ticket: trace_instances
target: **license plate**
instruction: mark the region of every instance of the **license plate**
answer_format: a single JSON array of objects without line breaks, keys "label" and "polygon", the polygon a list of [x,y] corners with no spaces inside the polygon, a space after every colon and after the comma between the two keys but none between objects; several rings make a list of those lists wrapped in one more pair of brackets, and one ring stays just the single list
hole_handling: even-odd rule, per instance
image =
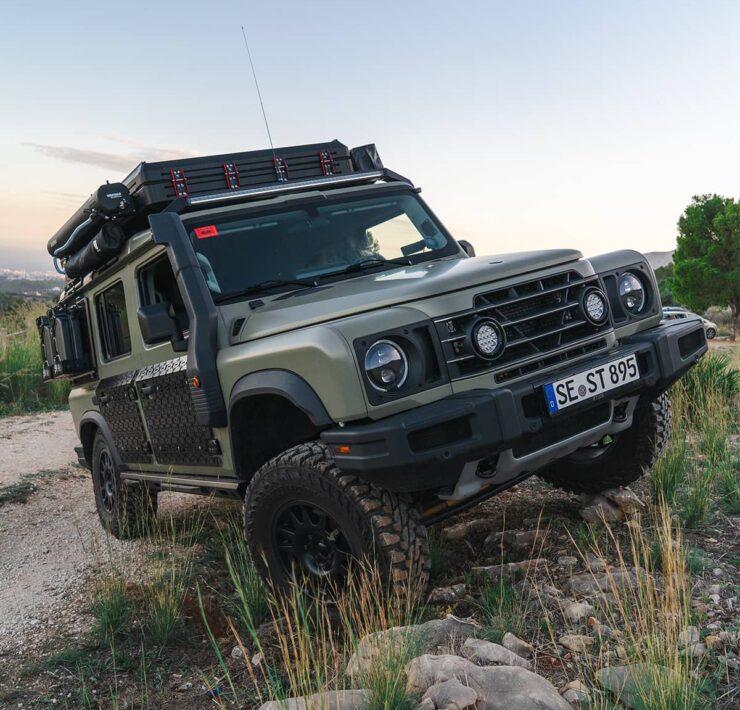
[{"label": "license plate", "polygon": [[633,354],[604,364],[551,383],[544,386],[544,392],[549,413],[553,414],[575,404],[633,381],[640,378],[637,362],[637,357]]}]

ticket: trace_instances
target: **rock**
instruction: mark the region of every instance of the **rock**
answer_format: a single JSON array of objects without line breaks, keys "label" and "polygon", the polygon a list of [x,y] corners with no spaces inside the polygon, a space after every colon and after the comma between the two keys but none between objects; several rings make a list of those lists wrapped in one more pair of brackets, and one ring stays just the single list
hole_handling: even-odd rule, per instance
[{"label": "rock", "polygon": [[615,488],[602,492],[603,496],[618,507],[625,515],[630,515],[644,511],[645,505],[637,495],[629,488],[626,487],[624,488]]},{"label": "rock", "polygon": [[561,689],[561,693],[564,699],[568,701],[572,706],[577,707],[586,706],[590,705],[591,697],[588,688],[578,680],[575,680],[568,683]]},{"label": "rock", "polygon": [[488,577],[493,580],[497,581],[501,579],[511,579],[520,575],[526,575],[527,573],[547,564],[547,560],[543,558],[538,558],[516,562],[487,566],[477,566],[472,568],[472,572],[477,578]]},{"label": "rock", "polygon": [[427,700],[431,700],[433,704],[431,707],[437,710],[463,710],[474,706],[478,700],[478,695],[476,691],[460,682],[456,676],[448,680],[433,685],[427,689],[422,699],[422,703]]},{"label": "rock", "polygon": [[466,585],[463,583],[458,584],[447,587],[439,587],[432,590],[429,595],[427,601],[430,604],[450,604],[459,599],[466,593]]},{"label": "rock", "polygon": [[559,642],[563,647],[571,651],[579,653],[587,653],[589,648],[595,643],[594,637],[575,634],[567,634],[560,637]]},{"label": "rock", "polygon": [[712,594],[708,596],[708,599],[716,606],[720,605],[721,598],[719,594]]},{"label": "rock", "polygon": [[416,706],[415,710],[437,710],[434,702],[429,698],[424,698],[421,703]]},{"label": "rock", "polygon": [[594,496],[588,496],[584,502],[580,511],[581,517],[587,522],[594,524],[599,524],[617,522],[622,522],[625,516],[621,509],[610,502],[604,497],[599,494]]},{"label": "rock", "polygon": [[239,659],[243,658],[243,653],[242,649],[238,646],[234,646],[232,649],[230,654],[232,658]]},{"label": "rock", "polygon": [[365,673],[371,666],[374,659],[382,654],[406,644],[413,644],[418,653],[427,653],[436,651],[438,646],[450,646],[473,635],[479,628],[477,624],[448,615],[445,619],[436,619],[421,624],[402,627],[396,627],[380,632],[376,632],[362,638],[347,665],[346,674],[351,676],[360,673]]},{"label": "rock", "polygon": [[709,635],[705,637],[704,641],[708,649],[713,649],[719,647],[721,644],[719,636],[715,635]]},{"label": "rock", "polygon": [[185,692],[192,689],[193,685],[192,682],[185,682],[181,684],[176,687],[177,692]]},{"label": "rock", "polygon": [[720,584],[716,584],[714,585],[710,585],[707,590],[707,594],[710,595],[719,595],[721,592],[721,586]]},{"label": "rock", "polygon": [[438,656],[424,655],[412,660],[407,667],[407,693],[412,694],[421,694],[433,685],[455,678],[476,691],[478,698],[476,710],[512,710],[516,708],[537,708],[537,710],[571,710],[571,706],[560,695],[553,685],[544,678],[521,667],[507,666],[477,666],[471,662],[458,656],[444,655]]},{"label": "rock", "polygon": [[740,634],[734,634],[729,631],[722,631],[718,633],[719,641],[725,646],[729,647],[736,646],[740,644]]},{"label": "rock", "polygon": [[592,572],[601,572],[606,571],[607,567],[606,561],[590,552],[587,552],[585,557],[586,563],[587,568]]},{"label": "rock", "polygon": [[718,578],[724,576],[724,572],[722,568],[717,567],[712,570],[712,572],[713,576],[718,577]]},{"label": "rock", "polygon": [[698,659],[703,657],[707,651],[707,646],[703,643],[694,643],[687,647],[682,653],[686,656],[690,658],[694,658]]},{"label": "rock", "polygon": [[259,710],[315,710],[319,709],[324,710],[361,710],[368,706],[371,696],[370,690],[340,690],[320,693],[309,696],[288,699],[280,701],[271,701],[260,706]]},{"label": "rock", "polygon": [[608,639],[614,637],[620,637],[622,633],[618,630],[613,629],[609,626],[598,622],[592,626],[592,630],[595,636],[601,639]]},{"label": "rock", "polygon": [[473,519],[475,520],[461,522],[457,524],[444,529],[442,534],[448,541],[456,541],[463,540],[474,535],[490,531],[496,524],[495,520],[488,518]]},{"label": "rock", "polygon": [[264,660],[264,655],[261,651],[252,656],[251,661],[252,666],[257,667],[261,665]]},{"label": "rock", "polygon": [[506,632],[502,639],[502,646],[513,653],[523,658],[531,658],[534,654],[534,647],[529,643],[518,638],[510,632]]},{"label": "rock", "polygon": [[571,556],[560,556],[557,561],[558,566],[564,567],[570,569],[574,568],[578,565],[579,561],[577,557]]},{"label": "rock", "polygon": [[613,570],[600,574],[593,574],[589,573],[574,575],[569,579],[569,586],[571,591],[578,595],[585,596],[602,593],[611,593],[613,588],[630,590],[635,588],[637,583],[637,573],[632,569],[624,569],[622,570]]},{"label": "rock", "polygon": [[539,551],[544,546],[545,538],[545,530],[534,529],[534,530],[515,532],[511,544],[513,548],[521,552],[530,552]]},{"label": "rock", "polygon": [[689,626],[679,633],[678,640],[678,644],[679,650],[693,645],[699,643],[700,639],[700,634],[698,628],[694,626]]},{"label": "rock", "polygon": [[666,681],[667,683],[668,669],[664,667],[641,663],[628,666],[612,666],[604,668],[596,672],[596,679],[601,685],[612,693],[628,708],[644,708],[649,707],[650,689]]},{"label": "rock", "polygon": [[513,652],[498,644],[479,639],[468,638],[465,642],[461,650],[461,655],[479,665],[496,665],[517,666],[529,669],[531,670],[531,663]]},{"label": "rock", "polygon": [[484,541],[484,549],[488,551],[499,550],[512,545],[514,540],[514,533],[510,531],[496,531],[489,534]]},{"label": "rock", "polygon": [[563,615],[572,623],[577,623],[586,619],[594,612],[594,607],[590,604],[583,602],[568,601],[563,608]]}]

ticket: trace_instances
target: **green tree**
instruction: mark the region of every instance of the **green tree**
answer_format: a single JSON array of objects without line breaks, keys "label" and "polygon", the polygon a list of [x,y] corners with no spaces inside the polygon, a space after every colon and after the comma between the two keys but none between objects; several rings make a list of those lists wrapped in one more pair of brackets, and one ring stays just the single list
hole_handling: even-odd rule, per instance
[{"label": "green tree", "polygon": [[673,256],[674,272],[671,282],[671,289],[676,299],[694,310],[703,311],[713,305],[730,307],[733,323],[733,340],[740,327],[738,317],[740,309],[740,203],[731,198],[727,198],[716,195],[695,196],[678,221],[677,247]]}]

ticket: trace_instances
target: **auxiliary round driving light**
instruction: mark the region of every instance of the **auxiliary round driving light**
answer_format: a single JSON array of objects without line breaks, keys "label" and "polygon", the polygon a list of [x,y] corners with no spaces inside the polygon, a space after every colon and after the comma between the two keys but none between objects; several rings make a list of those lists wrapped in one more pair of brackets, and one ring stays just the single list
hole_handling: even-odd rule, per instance
[{"label": "auxiliary round driving light", "polygon": [[608,319],[608,303],[606,295],[599,289],[595,288],[585,289],[581,299],[581,304],[583,312],[588,321],[595,325],[602,325]]},{"label": "auxiliary round driving light", "polygon": [[471,339],[477,354],[486,359],[492,360],[498,357],[503,351],[505,346],[506,340],[505,332],[498,322],[490,318],[482,318],[475,323],[471,332]]}]

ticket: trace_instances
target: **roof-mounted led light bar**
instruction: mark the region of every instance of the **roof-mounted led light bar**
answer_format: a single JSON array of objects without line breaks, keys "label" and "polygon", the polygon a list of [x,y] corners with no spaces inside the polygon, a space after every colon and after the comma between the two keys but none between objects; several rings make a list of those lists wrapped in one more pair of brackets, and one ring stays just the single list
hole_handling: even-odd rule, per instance
[{"label": "roof-mounted led light bar", "polygon": [[[354,173],[349,175],[333,176],[288,182],[251,188],[236,189],[209,195],[195,196],[186,198],[187,207],[194,207],[223,202],[232,202],[257,197],[301,191],[314,188],[332,187],[338,185],[362,184],[382,179],[396,179],[400,177],[385,170]],[[410,184],[406,179],[400,181]]]}]

